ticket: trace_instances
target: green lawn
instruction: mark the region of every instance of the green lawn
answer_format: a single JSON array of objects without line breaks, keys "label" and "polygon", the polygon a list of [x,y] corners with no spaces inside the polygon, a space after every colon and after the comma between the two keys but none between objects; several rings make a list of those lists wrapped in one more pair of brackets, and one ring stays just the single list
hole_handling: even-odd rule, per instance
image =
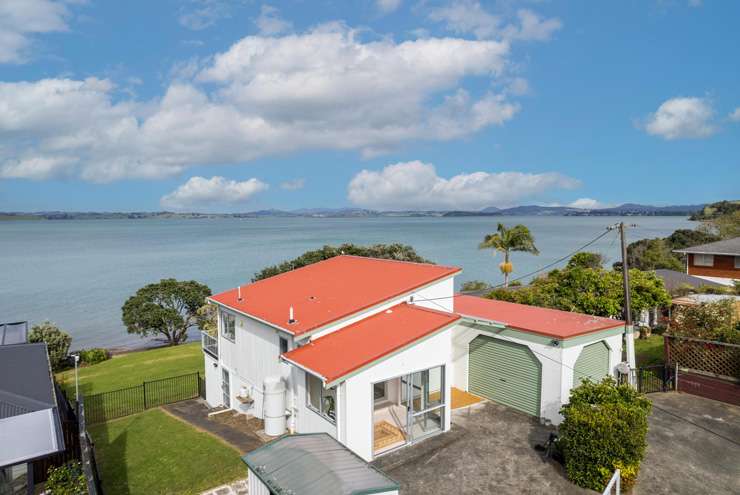
[{"label": "green lawn", "polygon": [[[204,371],[204,359],[200,343],[191,343],[172,347],[165,347],[144,351],[134,352],[117,356],[107,361],[95,365],[79,368],[79,374],[80,394],[87,395],[141,384],[143,381]],[[74,369],[57,373],[57,380],[66,390],[70,398],[74,398]]]},{"label": "green lawn", "polygon": [[663,352],[664,340],[662,336],[658,335],[652,335],[646,339],[635,339],[635,354],[637,366],[646,366],[664,363],[664,356]]},{"label": "green lawn", "polygon": [[104,490],[107,495],[166,494],[194,494],[246,476],[246,468],[236,450],[207,433],[202,432],[170,416],[159,409],[153,409],[143,413],[92,426],[87,428],[94,441],[96,458]]}]

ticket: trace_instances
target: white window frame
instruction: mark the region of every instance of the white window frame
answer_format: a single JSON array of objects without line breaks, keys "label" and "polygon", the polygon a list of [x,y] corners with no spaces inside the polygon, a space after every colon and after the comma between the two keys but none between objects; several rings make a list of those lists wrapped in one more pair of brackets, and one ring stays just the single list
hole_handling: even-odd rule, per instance
[{"label": "white window frame", "polygon": [[[236,328],[236,315],[222,310],[221,315],[221,333],[222,337],[229,341],[233,343],[235,342]],[[233,330],[230,334],[225,331],[227,326],[226,321],[227,317],[233,319]]]},{"label": "white window frame", "polygon": [[[336,424],[337,405],[336,396],[336,388],[329,389],[325,388],[322,380],[314,375],[305,372],[305,385],[306,407],[331,423]],[[311,402],[311,388],[309,385],[309,380],[317,380],[321,387],[321,396],[319,402],[319,408],[317,409]],[[333,390],[334,407],[333,416],[331,416],[329,411],[324,411],[325,405],[324,398],[328,395],[327,392]]]},{"label": "white window frame", "polygon": [[712,254],[695,253],[693,257],[693,262],[694,266],[705,267],[714,267],[714,255]]}]

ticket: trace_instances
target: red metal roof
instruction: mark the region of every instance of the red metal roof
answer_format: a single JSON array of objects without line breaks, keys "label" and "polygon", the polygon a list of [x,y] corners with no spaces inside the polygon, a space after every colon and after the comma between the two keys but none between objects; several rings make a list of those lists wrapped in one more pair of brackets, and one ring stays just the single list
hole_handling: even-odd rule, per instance
[{"label": "red metal roof", "polygon": [[624,321],[572,312],[519,304],[468,295],[458,294],[454,300],[454,311],[461,316],[493,321],[501,323],[511,328],[555,338],[564,339],[625,325]]},{"label": "red metal roof", "polygon": [[411,304],[402,303],[317,339],[303,346],[283,354],[284,358],[323,377],[330,383],[379,359],[403,348],[461,319],[458,315],[425,308]]},{"label": "red metal roof", "polygon": [[[238,301],[238,289],[234,289],[212,296],[211,300],[281,328],[297,336],[319,328],[353,314],[460,272],[460,268],[420,263],[415,263],[342,255],[240,287],[242,299]],[[289,325],[289,309],[292,305],[296,322]]]}]

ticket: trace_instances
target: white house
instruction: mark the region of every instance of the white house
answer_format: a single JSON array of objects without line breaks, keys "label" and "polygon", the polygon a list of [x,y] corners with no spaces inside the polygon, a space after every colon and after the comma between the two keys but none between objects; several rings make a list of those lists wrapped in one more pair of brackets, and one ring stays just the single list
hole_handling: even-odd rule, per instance
[{"label": "white house", "polygon": [[[348,256],[340,256],[221,293],[208,299],[219,308],[219,338],[203,335],[207,399],[210,406],[223,406],[266,419],[284,415],[292,433],[327,433],[368,461],[381,454],[449,429],[453,387],[487,398],[557,424],[560,420],[559,407],[568,400],[570,389],[585,376],[599,378],[613,373],[621,359],[624,325],[621,321],[454,294],[454,279],[460,268]],[[283,415],[272,406],[275,393],[282,396],[286,407]],[[271,377],[281,377],[286,391],[276,386]]]}]

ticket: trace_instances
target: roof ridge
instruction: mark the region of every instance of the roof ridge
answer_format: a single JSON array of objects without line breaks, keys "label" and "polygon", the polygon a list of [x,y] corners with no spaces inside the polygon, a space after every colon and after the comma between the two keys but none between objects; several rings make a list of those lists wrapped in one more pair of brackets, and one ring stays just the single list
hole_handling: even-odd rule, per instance
[{"label": "roof ridge", "polygon": [[429,262],[420,262],[405,260],[399,260],[388,258],[381,258],[369,256],[364,256],[349,254],[341,254],[336,257],[348,257],[365,259],[403,264],[421,265],[460,271],[462,271],[462,268],[450,265],[445,265]]}]

